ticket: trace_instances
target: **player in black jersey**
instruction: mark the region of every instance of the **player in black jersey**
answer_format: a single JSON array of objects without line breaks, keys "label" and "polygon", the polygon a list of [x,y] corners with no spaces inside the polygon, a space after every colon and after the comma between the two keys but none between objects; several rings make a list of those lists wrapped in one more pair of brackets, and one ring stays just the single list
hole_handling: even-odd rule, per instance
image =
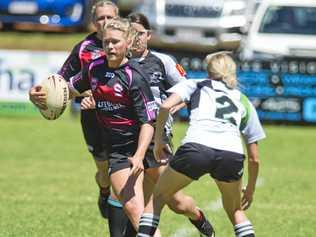
[{"label": "player in black jersey", "polygon": [[[103,56],[94,60],[78,74],[71,78],[69,83],[70,97],[79,96],[85,91],[90,90],[96,103],[96,110],[97,118],[103,130],[110,134],[109,161],[109,171],[111,182],[113,188],[135,228],[137,229],[139,219],[144,207],[143,190],[143,161],[147,148],[151,141],[154,130],[152,124],[155,118],[156,112],[156,105],[151,91],[149,85],[145,79],[146,75],[142,72],[137,63],[130,62],[126,56],[133,42],[134,31],[128,20],[118,18],[106,24],[102,37],[106,56]],[[34,102],[38,107],[42,106],[46,106],[45,100],[35,99]],[[38,97],[33,95],[33,99]]]},{"label": "player in black jersey", "polygon": [[147,148],[151,141],[153,133],[153,128],[152,124],[155,118],[156,110],[156,104],[148,83],[146,80],[147,74],[145,74],[136,62],[128,61],[127,55],[128,51],[132,44],[133,29],[128,21],[124,19],[115,19],[105,26],[103,38],[103,44],[105,49],[106,55],[90,63],[88,70],[83,71],[83,75],[72,78],[70,82],[70,87],[72,91],[76,91],[80,93],[88,89],[91,89],[95,102],[98,119],[111,136],[110,142],[111,146],[109,157],[109,171],[112,188],[118,197],[131,221],[137,230],[139,219],[144,207],[143,182],[144,173],[143,175],[144,166],[143,162]]},{"label": "player in black jersey", "polygon": [[[89,35],[82,41],[77,44],[73,49],[71,53],[58,73],[68,81],[74,76],[81,72],[91,61],[101,57],[105,55],[102,45],[102,28],[104,24],[114,17],[118,16],[119,12],[118,7],[110,1],[103,0],[99,0],[92,6],[92,20],[97,30],[97,31]],[[83,134],[89,151],[90,151],[93,156],[97,169],[95,179],[100,189],[98,203],[99,209],[101,214],[104,218],[108,218],[108,205],[107,200],[111,190],[109,188],[110,184],[108,176],[108,151],[109,135],[101,129],[97,119],[95,109],[90,109],[88,110],[81,110],[81,122]],[[75,101],[81,103],[82,97],[79,97],[75,99]]]},{"label": "player in black jersey", "polygon": [[[96,177],[96,181],[100,189],[98,203],[99,208],[101,215],[105,218],[110,218],[109,223],[109,229],[111,237],[121,237],[125,230],[126,223],[128,222],[128,218],[121,209],[122,205],[113,199],[108,200],[109,192],[108,163],[109,136],[102,128],[97,119],[95,109],[89,109],[81,110],[81,121],[82,129],[87,146],[95,161],[97,169]],[[119,10],[113,2],[104,0],[97,0],[92,8],[92,21],[97,30],[96,32],[89,34],[86,38],[75,45],[62,67],[58,73],[68,81],[74,76],[81,72],[83,68],[87,66],[92,61],[105,55],[102,45],[102,35],[103,25],[109,20],[119,15]],[[41,92],[39,87],[35,87],[30,90],[30,100],[39,107],[41,107],[41,101],[45,99],[45,94]],[[76,103],[82,103],[82,96],[75,99]]]}]

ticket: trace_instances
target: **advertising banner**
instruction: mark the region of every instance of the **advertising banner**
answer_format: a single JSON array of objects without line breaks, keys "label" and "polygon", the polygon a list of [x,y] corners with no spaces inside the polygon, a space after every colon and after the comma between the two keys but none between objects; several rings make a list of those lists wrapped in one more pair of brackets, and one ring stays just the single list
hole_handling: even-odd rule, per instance
[{"label": "advertising banner", "polygon": [[42,79],[47,77],[51,74],[57,72],[65,60],[68,54],[67,52],[55,52],[35,51],[13,50],[0,50],[0,115],[15,114],[19,114],[23,115],[30,114],[38,114],[37,109],[28,101],[28,90],[34,85],[39,83]]},{"label": "advertising banner", "polygon": [[[273,121],[298,124],[316,124],[316,58],[277,58],[279,59],[257,60],[242,62],[237,60],[238,66],[238,76],[241,91],[246,94],[255,106],[262,121]],[[0,116],[6,114],[38,114],[37,110],[28,100],[28,90],[34,85],[38,83],[49,75],[58,71],[68,54],[67,52],[51,52],[12,50],[0,50]],[[170,55],[173,55],[186,71],[189,78],[199,79],[200,78],[207,78],[206,67],[204,60],[206,54],[174,51],[169,51]],[[187,110],[181,110],[179,114],[181,119],[187,119],[188,115]]]},{"label": "advertising banner", "polygon": [[238,76],[242,86],[242,90],[252,101],[255,105],[260,118],[267,121],[284,121],[298,123],[316,123],[316,59],[287,58],[265,61],[240,62]]},{"label": "advertising banner", "polygon": [[[242,92],[247,95],[255,106],[259,116],[262,121],[291,123],[298,124],[316,124],[316,55],[315,58],[300,58],[290,57],[278,58],[266,60],[240,61],[236,59],[238,66],[238,74],[239,86]],[[199,79],[207,77],[206,69],[206,65],[204,61],[206,54],[198,53],[182,53],[171,51],[169,53],[174,56],[187,72],[188,78]],[[186,109],[179,112],[180,119],[187,119],[188,115]]]}]

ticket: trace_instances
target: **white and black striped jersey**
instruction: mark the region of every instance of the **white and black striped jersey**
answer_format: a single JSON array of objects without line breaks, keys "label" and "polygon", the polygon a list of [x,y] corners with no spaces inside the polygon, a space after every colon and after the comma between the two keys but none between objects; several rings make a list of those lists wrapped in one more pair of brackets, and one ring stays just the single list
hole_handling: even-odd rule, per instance
[{"label": "white and black striped jersey", "polygon": [[241,134],[242,134],[245,142],[249,144],[265,138],[265,134],[259,120],[255,109],[246,96],[236,89],[230,89],[221,81],[206,79],[200,80],[188,80],[178,84],[168,90],[168,92],[175,93],[181,97],[183,101],[188,102],[188,106],[190,113],[190,121],[187,133],[182,143],[194,142],[216,149],[231,151],[237,153],[244,154],[242,143]]},{"label": "white and black striped jersey", "polygon": [[[166,54],[156,52],[152,51],[148,51],[150,52],[143,58],[136,59],[145,73],[149,76],[149,80],[151,90],[153,94],[158,107],[160,107],[161,103],[168,97],[167,90],[181,81],[186,80],[186,74],[183,68],[178,64],[174,61],[172,57]],[[171,132],[173,120],[172,116],[170,115],[165,127],[166,133],[168,137]]]}]

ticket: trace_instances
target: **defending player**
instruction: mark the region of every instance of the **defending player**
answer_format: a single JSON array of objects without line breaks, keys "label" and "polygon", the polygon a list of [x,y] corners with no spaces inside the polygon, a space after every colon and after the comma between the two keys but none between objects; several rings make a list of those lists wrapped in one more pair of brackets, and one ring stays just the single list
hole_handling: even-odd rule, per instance
[{"label": "defending player", "polygon": [[[165,171],[160,177],[154,192],[153,203],[148,204],[140,220],[138,236],[152,236],[158,226],[161,210],[170,199],[174,193],[190,184],[193,180],[197,180],[205,174],[210,174],[215,181],[222,195],[223,206],[233,226],[237,237],[255,237],[252,225],[243,211],[248,208],[252,201],[259,167],[258,148],[257,142],[265,137],[264,133],[259,121],[255,110],[246,97],[236,89],[237,82],[236,77],[236,65],[230,56],[225,53],[216,53],[207,57],[208,80],[189,80],[178,84],[169,90],[172,94],[161,106],[160,112],[157,121],[155,139],[155,156],[157,160],[165,159],[167,146],[163,139],[164,127],[168,117],[170,109],[185,100],[189,105],[190,111],[190,124],[185,138]],[[241,193],[244,155],[241,134],[246,144],[248,156],[248,183],[242,198]]]}]

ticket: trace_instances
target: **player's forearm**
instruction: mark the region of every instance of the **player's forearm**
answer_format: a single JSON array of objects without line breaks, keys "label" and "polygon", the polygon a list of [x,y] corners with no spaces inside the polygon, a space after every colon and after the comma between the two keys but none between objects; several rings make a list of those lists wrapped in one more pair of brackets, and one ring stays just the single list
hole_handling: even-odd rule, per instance
[{"label": "player's forearm", "polygon": [[146,152],[150,144],[154,133],[154,129],[152,125],[148,123],[144,123],[146,124],[141,125],[139,136],[138,145],[137,149],[134,155],[135,156],[144,158]]},{"label": "player's forearm", "polygon": [[79,94],[78,93],[74,91],[69,88],[69,100],[70,100],[78,96]]},{"label": "player's forearm", "polygon": [[259,163],[260,165],[258,154],[258,147],[257,143],[252,143],[247,145],[248,161],[248,187],[253,189],[254,191],[255,189],[255,187],[259,171]]},{"label": "player's forearm", "polygon": [[72,99],[76,97],[87,97],[92,95],[92,94],[91,90],[87,90],[81,93],[78,92],[69,81],[68,83],[69,95],[69,99]]},{"label": "player's forearm", "polygon": [[173,114],[180,110],[181,109],[185,107],[186,107],[186,103],[184,102],[181,103],[171,108],[170,113]]},{"label": "player's forearm", "polygon": [[159,114],[157,119],[155,133],[155,142],[160,142],[161,138],[163,135],[164,131],[164,127],[168,118],[169,114],[169,113],[172,109],[173,108],[183,102],[180,96],[175,93],[173,93],[162,103],[159,110]]}]

